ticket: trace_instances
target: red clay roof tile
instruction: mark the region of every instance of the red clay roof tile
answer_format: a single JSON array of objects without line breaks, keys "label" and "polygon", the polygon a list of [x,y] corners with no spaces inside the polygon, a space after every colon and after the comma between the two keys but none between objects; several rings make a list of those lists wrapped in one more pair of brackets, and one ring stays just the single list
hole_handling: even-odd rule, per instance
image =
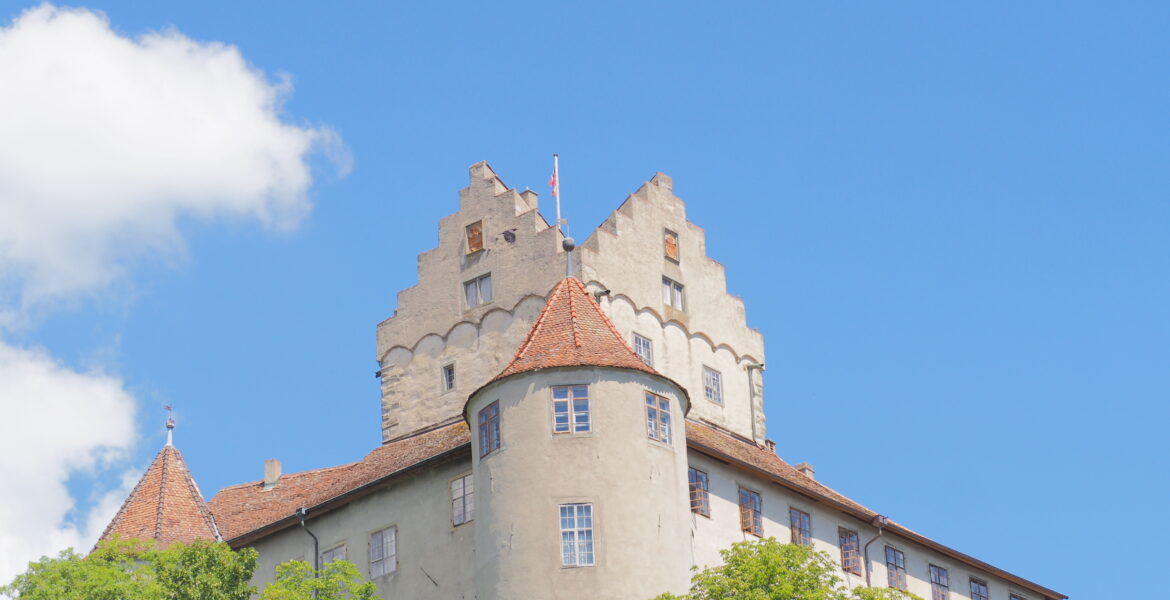
[{"label": "red clay roof tile", "polygon": [[528,335],[506,368],[490,381],[495,381],[518,373],[553,367],[602,366],[633,369],[661,376],[658,372],[641,360],[605,314],[582,282],[573,277],[566,277],[552,290],[544,308]]},{"label": "red clay roof tile", "polygon": [[123,538],[154,539],[163,549],[175,542],[189,543],[197,539],[220,540],[219,533],[211,513],[177,448],[167,445],[161,450],[99,539],[103,541],[116,536]]}]

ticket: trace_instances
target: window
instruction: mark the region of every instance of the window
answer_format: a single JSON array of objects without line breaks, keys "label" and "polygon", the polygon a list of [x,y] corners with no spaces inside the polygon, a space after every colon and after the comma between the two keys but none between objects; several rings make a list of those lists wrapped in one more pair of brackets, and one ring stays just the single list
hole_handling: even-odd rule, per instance
[{"label": "window", "polygon": [[932,600],[948,600],[949,596],[949,577],[947,569],[931,564],[929,567],[929,571],[932,594]]},{"label": "window", "polygon": [[500,430],[499,409],[498,402],[493,402],[479,412],[478,417],[479,436],[480,456],[483,457],[500,448]]},{"label": "window", "polygon": [[790,521],[791,543],[799,545],[810,545],[812,541],[811,534],[811,519],[809,514],[791,507],[789,511]]},{"label": "window", "polygon": [[973,578],[969,579],[971,600],[989,600],[989,592],[986,582]]},{"label": "window", "polygon": [[741,487],[739,490],[739,498],[741,522],[741,529],[746,532],[756,536],[762,537],[763,533],[762,520],[762,501],[760,495],[756,492]]},{"label": "window", "polygon": [[466,227],[467,249],[467,255],[483,249],[482,221],[478,221]]},{"label": "window", "polygon": [[861,563],[859,547],[859,538],[857,532],[843,528],[839,528],[839,543],[841,551],[841,565],[843,570],[850,573],[861,574]]},{"label": "window", "polygon": [[663,276],[663,302],[667,305],[679,310],[684,310],[683,290],[684,286],[680,283],[674,281]]},{"label": "window", "polygon": [[907,590],[907,584],[904,553],[889,546],[885,546],[885,550],[887,567],[888,585],[889,587],[903,590]]},{"label": "window", "polygon": [[370,534],[370,577],[375,578],[385,576],[395,572],[397,568],[396,557],[396,527],[391,527]]},{"label": "window", "polygon": [[664,253],[665,257],[674,261],[679,262],[679,255],[678,234],[669,230],[664,230]]},{"label": "window", "polygon": [[442,382],[444,391],[452,391],[455,387],[455,364],[450,364],[442,367]]},{"label": "window", "polygon": [[671,433],[670,404],[668,399],[646,391],[645,396],[646,400],[647,432],[650,439],[659,441],[668,444],[672,443]]},{"label": "window", "polygon": [[466,304],[467,308],[472,308],[492,301],[492,285],[490,273],[464,283]]},{"label": "window", "polygon": [[591,428],[588,389],[587,385],[574,385],[570,386],[556,386],[552,388],[553,404],[553,432],[558,434],[565,433],[580,433],[589,432]]},{"label": "window", "polygon": [[335,560],[346,560],[346,547],[344,544],[325,551],[321,553],[320,561],[322,565],[326,564]]},{"label": "window", "polygon": [[633,335],[634,339],[634,348],[637,355],[648,365],[653,366],[653,352],[651,340],[636,333]]},{"label": "window", "polygon": [[709,487],[709,481],[707,473],[691,467],[688,472],[690,497],[691,511],[706,516],[710,516]]},{"label": "window", "polygon": [[565,504],[559,506],[562,552],[562,565],[568,567],[591,566],[595,564],[594,559],[593,527],[592,516],[592,504],[585,503],[581,504]]},{"label": "window", "polygon": [[705,398],[718,404],[722,404],[723,401],[722,396],[721,373],[704,365],[703,370],[703,382]]},{"label": "window", "polygon": [[452,511],[452,524],[457,526],[474,520],[475,505],[474,500],[474,484],[471,473],[451,481],[450,487]]},{"label": "window", "polygon": [[1009,597],[1010,600],[1027,600],[1025,597],[1012,593]]}]

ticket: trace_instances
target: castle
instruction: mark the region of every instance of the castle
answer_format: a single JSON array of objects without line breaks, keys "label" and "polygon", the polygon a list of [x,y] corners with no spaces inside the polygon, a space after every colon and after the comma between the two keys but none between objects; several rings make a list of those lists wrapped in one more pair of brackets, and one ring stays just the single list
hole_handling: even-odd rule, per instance
[{"label": "castle", "polygon": [[793,467],[778,457],[766,435],[763,408],[764,343],[761,334],[747,325],[744,303],[726,291],[723,267],[706,255],[703,230],[690,222],[668,176],[659,173],[634,193],[578,248],[540,215],[535,192],[510,190],[485,162],[473,166],[457,212],[439,221],[439,246],[418,256],[419,284],[399,293],[396,313],[376,327],[384,443],[356,463],[284,475],[277,461],[267,461],[264,479],[225,488],[205,504],[178,453],[168,442],[103,536],[152,537],[164,542],[204,537],[256,548],[261,559],[253,581],[261,586],[275,578],[275,565],[294,558],[318,563],[343,558],[355,563],[386,599],[650,598],[664,591],[686,592],[692,567],[718,564],[719,550],[741,540],[770,536],[830,552],[848,586],[899,587],[931,599],[1057,600],[1066,596],[947,547],[850,500],[818,481],[807,463]]}]

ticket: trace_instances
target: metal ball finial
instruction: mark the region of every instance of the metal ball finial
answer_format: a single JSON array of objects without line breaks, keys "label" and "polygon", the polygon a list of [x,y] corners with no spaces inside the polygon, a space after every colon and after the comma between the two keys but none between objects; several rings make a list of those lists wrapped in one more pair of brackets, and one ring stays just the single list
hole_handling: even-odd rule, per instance
[{"label": "metal ball finial", "polygon": [[562,242],[562,246],[564,250],[568,252],[573,250],[575,247],[575,240],[571,237],[566,237]]}]

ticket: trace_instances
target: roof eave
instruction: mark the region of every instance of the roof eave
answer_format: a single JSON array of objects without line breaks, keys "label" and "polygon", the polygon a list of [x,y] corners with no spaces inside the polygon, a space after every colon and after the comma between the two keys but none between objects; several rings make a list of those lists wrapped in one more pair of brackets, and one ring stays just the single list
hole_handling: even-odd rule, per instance
[{"label": "roof eave", "polygon": [[[838,510],[868,523],[874,516],[824,495],[796,485],[786,479],[771,472],[688,438],[687,443],[688,447],[718,460],[759,476],[798,494],[829,505]],[[890,523],[885,529],[900,536],[932,549],[966,564],[1000,577],[1033,592],[1039,593],[1051,600],[1066,600],[1068,596],[1015,575],[944,545],[894,523]]]}]

